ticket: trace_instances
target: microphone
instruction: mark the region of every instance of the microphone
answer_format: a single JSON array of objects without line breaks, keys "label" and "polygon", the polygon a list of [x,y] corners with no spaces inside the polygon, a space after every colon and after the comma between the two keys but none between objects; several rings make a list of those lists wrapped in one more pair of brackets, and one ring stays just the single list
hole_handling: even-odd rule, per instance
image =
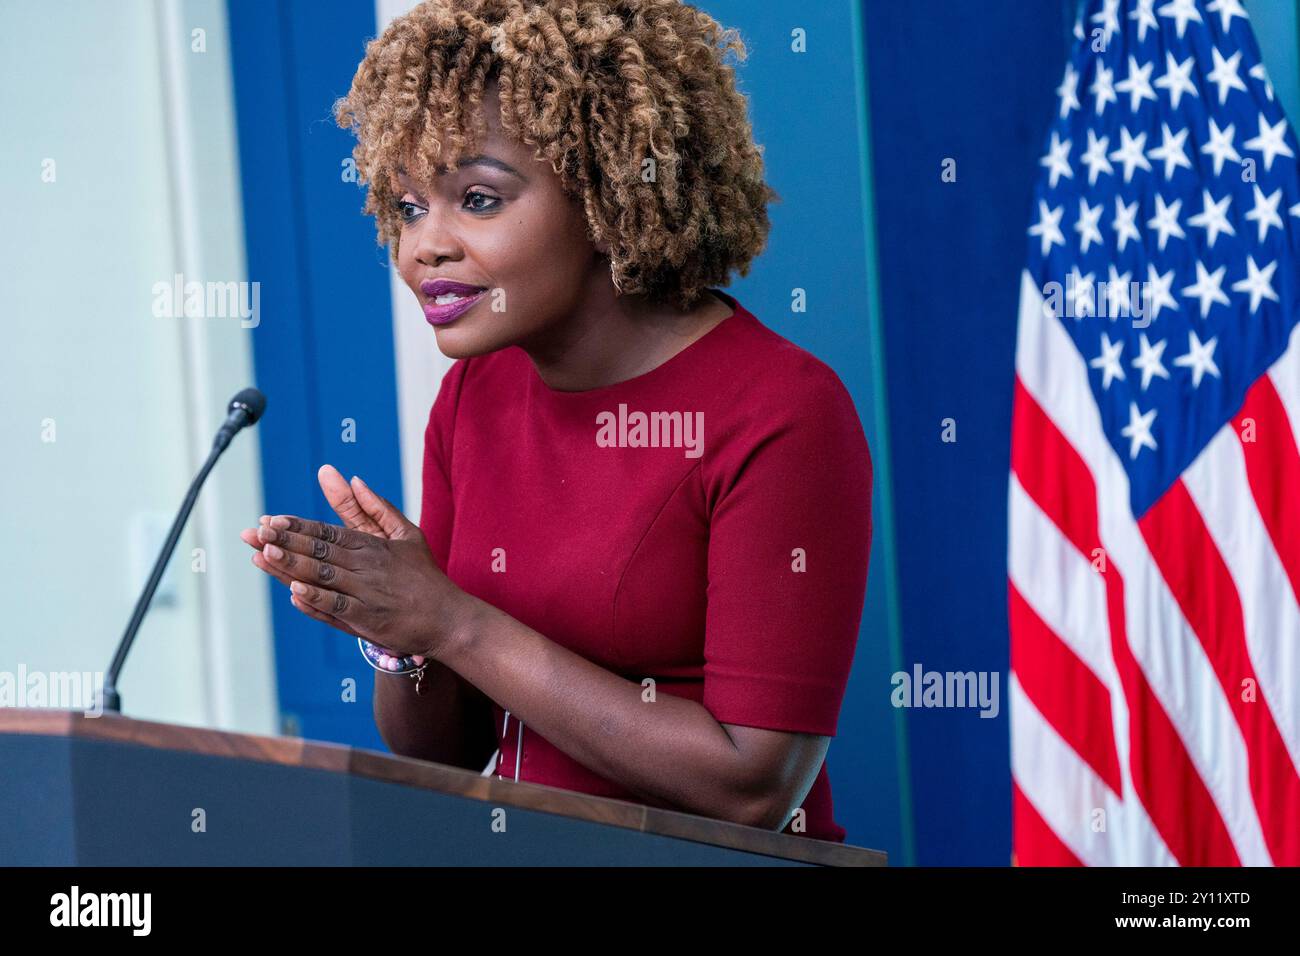
[{"label": "microphone", "polygon": [[210,453],[192,483],[171,527],[143,591],[136,604],[131,618],[117,648],[105,678],[100,700],[101,709],[106,712],[121,713],[121,698],[116,687],[118,677],[141,624],[201,488],[217,460],[240,430],[257,422],[265,410],[266,398],[258,389],[249,387],[242,390],[233,397],[227,407],[228,416],[215,436]]},{"label": "microphone", "polygon": [[256,423],[264,412],[266,404],[266,398],[258,389],[250,387],[242,390],[233,397],[228,405],[228,417],[219,430],[214,441],[214,446],[219,446],[223,452],[235,434],[243,428]]}]

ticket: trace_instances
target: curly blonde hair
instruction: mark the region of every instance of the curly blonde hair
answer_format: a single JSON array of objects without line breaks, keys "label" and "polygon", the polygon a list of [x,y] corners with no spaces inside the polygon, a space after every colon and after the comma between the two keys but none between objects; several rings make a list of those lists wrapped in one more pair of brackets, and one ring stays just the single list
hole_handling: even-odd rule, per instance
[{"label": "curly blonde hair", "polygon": [[415,182],[429,183],[435,166],[451,171],[461,157],[475,154],[487,132],[478,113],[487,83],[498,80],[502,129],[552,165],[566,194],[583,204],[592,243],[607,241],[613,285],[619,291],[688,309],[708,286],[726,285],[733,269],[743,276],[765,245],[770,226],[766,204],[780,198],[763,180],[762,147],[754,143],[745,98],[736,88],[733,68],[724,61],[727,50],[747,56],[738,33],[679,0],[428,0],[394,21],[368,47],[347,95],[334,103],[335,120],[358,137],[353,153],[361,182],[370,184],[363,212],[376,216],[379,244],[388,243],[396,260],[400,236],[398,168],[409,160]]}]

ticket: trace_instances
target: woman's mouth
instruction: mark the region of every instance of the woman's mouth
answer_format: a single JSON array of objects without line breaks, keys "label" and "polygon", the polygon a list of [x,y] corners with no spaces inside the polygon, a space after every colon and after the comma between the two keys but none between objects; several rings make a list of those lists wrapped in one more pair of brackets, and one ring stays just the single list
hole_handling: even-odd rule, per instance
[{"label": "woman's mouth", "polygon": [[487,289],[450,280],[441,279],[421,282],[420,289],[429,299],[422,305],[427,321],[434,325],[444,325],[453,321],[473,306],[483,295]]}]

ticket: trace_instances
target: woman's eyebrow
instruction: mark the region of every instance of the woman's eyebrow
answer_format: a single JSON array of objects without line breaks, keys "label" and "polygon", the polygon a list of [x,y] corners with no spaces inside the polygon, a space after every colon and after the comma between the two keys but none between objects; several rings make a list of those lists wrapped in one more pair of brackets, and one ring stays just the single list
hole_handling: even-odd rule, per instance
[{"label": "woman's eyebrow", "polygon": [[494,157],[482,155],[461,159],[457,165],[462,168],[472,165],[484,165],[512,175],[524,182],[528,182],[527,178],[512,166]]},{"label": "woman's eyebrow", "polygon": [[[457,164],[458,168],[463,168],[473,165],[481,165],[496,169],[516,177],[525,183],[529,181],[527,177],[505,162],[494,157],[483,155],[477,155],[459,160]],[[396,170],[397,176],[410,182],[409,175],[404,166],[398,166]],[[436,170],[436,175],[441,175],[442,170]]]},{"label": "woman's eyebrow", "polygon": [[[518,178],[520,182],[528,182],[528,178],[513,166],[494,156],[468,156],[456,163],[456,168],[463,169],[467,166],[488,166],[492,169],[498,169],[502,172]],[[397,166],[396,173],[406,186],[415,192],[415,186],[405,166]],[[438,169],[433,176],[442,176],[442,170]]]}]

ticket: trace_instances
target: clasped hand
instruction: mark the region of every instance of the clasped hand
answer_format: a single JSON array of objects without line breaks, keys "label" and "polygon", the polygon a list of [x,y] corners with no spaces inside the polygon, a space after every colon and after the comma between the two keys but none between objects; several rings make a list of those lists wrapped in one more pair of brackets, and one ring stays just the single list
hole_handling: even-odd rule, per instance
[{"label": "clasped hand", "polygon": [[317,476],[326,498],[346,526],[327,524],[290,515],[262,515],[258,528],[241,531],[241,539],[254,548],[253,564],[290,587],[292,605],[306,615],[400,655],[420,655],[435,659],[469,612],[470,597],[450,581],[434,561],[421,530],[388,501],[370,490],[360,478],[354,477],[350,485],[333,466],[323,465]]}]

